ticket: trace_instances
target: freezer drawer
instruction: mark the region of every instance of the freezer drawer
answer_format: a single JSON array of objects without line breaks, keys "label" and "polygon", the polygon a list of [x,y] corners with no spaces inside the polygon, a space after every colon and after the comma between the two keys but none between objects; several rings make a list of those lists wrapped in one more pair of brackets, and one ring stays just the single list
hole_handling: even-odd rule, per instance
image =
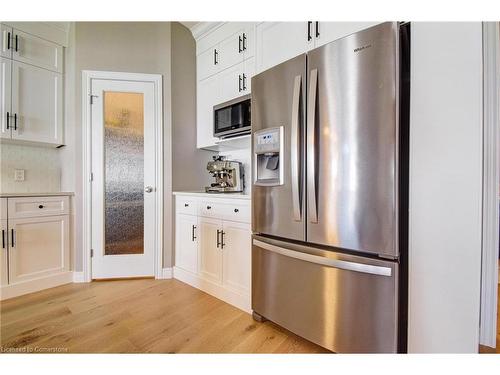
[{"label": "freezer drawer", "polygon": [[253,311],[295,333],[330,350],[340,353],[397,353],[398,281],[398,263],[343,254],[265,238],[254,235],[252,242],[252,307]]}]

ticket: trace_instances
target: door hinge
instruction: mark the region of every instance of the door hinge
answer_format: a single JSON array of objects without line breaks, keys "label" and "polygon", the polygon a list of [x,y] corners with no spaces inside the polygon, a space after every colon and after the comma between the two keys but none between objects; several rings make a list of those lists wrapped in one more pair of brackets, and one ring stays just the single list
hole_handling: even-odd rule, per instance
[{"label": "door hinge", "polygon": [[93,181],[94,177],[93,179],[93,174],[91,171],[90,176],[90,182],[94,182]]},{"label": "door hinge", "polygon": [[96,95],[89,94],[90,102],[90,104],[94,104],[94,98],[98,98],[98,96]]},{"label": "door hinge", "polygon": [[93,257],[94,256],[94,252],[93,249],[90,249],[90,256]]}]

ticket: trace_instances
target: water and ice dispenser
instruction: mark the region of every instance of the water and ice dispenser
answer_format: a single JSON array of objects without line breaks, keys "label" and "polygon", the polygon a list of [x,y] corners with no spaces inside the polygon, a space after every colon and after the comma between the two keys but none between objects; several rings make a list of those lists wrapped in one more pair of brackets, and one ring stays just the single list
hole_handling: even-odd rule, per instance
[{"label": "water and ice dispenser", "polygon": [[277,186],[283,184],[284,160],[284,156],[283,143],[284,139],[283,134],[283,126],[279,127],[264,129],[254,132],[254,184],[262,186]]}]

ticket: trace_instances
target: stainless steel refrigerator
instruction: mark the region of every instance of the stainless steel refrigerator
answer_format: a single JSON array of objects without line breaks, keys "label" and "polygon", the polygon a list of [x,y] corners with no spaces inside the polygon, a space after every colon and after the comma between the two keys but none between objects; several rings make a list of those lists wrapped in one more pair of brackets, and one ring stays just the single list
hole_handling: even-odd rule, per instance
[{"label": "stainless steel refrigerator", "polygon": [[387,22],[348,36],[301,55],[252,77],[252,150],[253,160],[252,181],[252,308],[256,319],[268,319],[301,336],[335,352],[347,353],[404,351],[404,301],[406,249],[407,143],[409,64],[409,25]]}]

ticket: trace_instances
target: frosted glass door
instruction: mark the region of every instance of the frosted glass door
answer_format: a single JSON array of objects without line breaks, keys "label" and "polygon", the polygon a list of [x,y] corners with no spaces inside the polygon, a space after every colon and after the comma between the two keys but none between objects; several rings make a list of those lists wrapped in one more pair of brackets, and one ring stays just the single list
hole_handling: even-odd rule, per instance
[{"label": "frosted glass door", "polygon": [[105,183],[105,251],[105,255],[120,254],[141,254],[145,251],[143,242],[144,236],[144,95],[140,93],[114,92],[104,92],[104,122],[105,130],[104,139],[105,171],[104,175]]},{"label": "frosted glass door", "polygon": [[92,278],[100,278],[150,276],[154,274],[155,203],[156,199],[155,180],[154,91],[154,83],[105,80],[92,80],[93,103],[92,108],[92,167],[94,178],[92,185],[92,244],[94,252],[92,263]]}]

